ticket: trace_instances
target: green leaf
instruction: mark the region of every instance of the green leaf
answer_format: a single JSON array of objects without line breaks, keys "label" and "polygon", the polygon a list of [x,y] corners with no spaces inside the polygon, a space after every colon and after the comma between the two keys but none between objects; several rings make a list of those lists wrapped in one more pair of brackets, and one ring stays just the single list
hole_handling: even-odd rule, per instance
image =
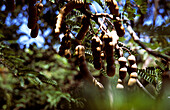
[{"label": "green leaf", "polygon": [[53,3],[55,3],[55,0],[49,0]]}]

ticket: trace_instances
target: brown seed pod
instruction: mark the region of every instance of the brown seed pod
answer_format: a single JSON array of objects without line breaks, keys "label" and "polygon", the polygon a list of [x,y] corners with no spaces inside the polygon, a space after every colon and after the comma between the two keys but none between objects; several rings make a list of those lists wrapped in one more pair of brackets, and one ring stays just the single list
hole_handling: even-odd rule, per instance
[{"label": "brown seed pod", "polygon": [[43,8],[43,4],[41,3],[36,3],[37,11],[37,15],[38,17],[41,13]]},{"label": "brown seed pod", "polygon": [[94,36],[92,39],[92,47],[91,45],[92,49],[92,52],[94,64],[95,69],[99,69],[97,70],[101,69],[102,66],[101,61],[101,47],[102,43],[99,37]]},{"label": "brown seed pod", "polygon": [[136,59],[134,55],[130,55],[129,57],[128,55],[128,60],[131,66],[132,65],[135,63],[136,63]]},{"label": "brown seed pod", "polygon": [[136,83],[136,79],[134,78],[130,78],[128,82],[128,86],[132,86]]},{"label": "brown seed pod", "polygon": [[103,36],[103,37],[105,44],[105,48],[106,58],[108,56],[109,57],[113,56],[113,52],[114,46],[112,40],[112,36],[106,35]]},{"label": "brown seed pod", "polygon": [[127,68],[125,67],[123,67],[119,69],[119,78],[123,80],[126,76],[127,70]]},{"label": "brown seed pod", "polygon": [[137,72],[137,67],[136,63],[130,66],[130,71],[133,72]]},{"label": "brown seed pod", "polygon": [[37,22],[35,28],[31,30],[31,36],[32,38],[36,38],[38,35],[39,28],[39,24]]},{"label": "brown seed pod", "polygon": [[105,0],[105,1],[107,4],[111,13],[116,16],[119,16],[119,8],[117,4],[117,1],[115,0]]},{"label": "brown seed pod", "polygon": [[111,77],[112,76],[114,76],[115,72],[115,68],[113,55],[112,57],[108,57],[106,58],[107,66],[107,75]]},{"label": "brown seed pod", "polygon": [[136,82],[136,80],[138,76],[136,72],[132,72],[130,75],[130,78],[128,82],[128,86],[133,86]]},{"label": "brown seed pod", "polygon": [[104,35],[103,38],[105,46],[106,59],[107,65],[107,75],[110,76],[114,76],[115,72],[115,68],[114,61],[113,53],[114,45],[112,41],[113,41],[113,36],[109,35]]},{"label": "brown seed pod", "polygon": [[130,78],[137,78],[138,76],[139,75],[135,72],[133,72],[130,74]]},{"label": "brown seed pod", "polygon": [[120,57],[118,60],[121,67],[124,67],[125,66],[127,61],[125,57]]},{"label": "brown seed pod", "polygon": [[64,52],[64,56],[68,59],[72,58],[71,57],[71,53],[69,49],[66,49]]},{"label": "brown seed pod", "polygon": [[81,40],[83,40],[89,28],[90,22],[90,18],[86,16],[83,16],[82,19],[81,28],[77,35],[76,39]]},{"label": "brown seed pod", "polygon": [[[6,0],[6,9],[9,11],[14,11],[15,7],[14,0]],[[3,1],[4,0],[2,0],[2,1]]]},{"label": "brown seed pod", "polygon": [[80,57],[85,55],[85,50],[84,46],[80,45],[78,45],[77,47],[76,45],[75,52],[75,53],[78,57],[79,59]]},{"label": "brown seed pod", "polygon": [[33,29],[35,28],[38,18],[37,15],[37,7],[35,6],[29,6],[29,12],[28,25],[27,23],[28,28]]},{"label": "brown seed pod", "polygon": [[100,55],[102,59],[102,60],[106,59],[106,56],[104,51],[101,51],[101,55]]},{"label": "brown seed pod", "polygon": [[74,9],[75,8],[80,8],[85,4],[83,2],[79,3],[74,2],[76,1],[72,1],[62,7],[60,11],[59,12],[58,16],[57,17],[57,21],[55,27],[55,31],[54,29],[55,33],[56,34],[58,35],[60,32],[61,26],[64,20],[64,19],[68,13]]},{"label": "brown seed pod", "polygon": [[59,54],[60,56],[64,56],[65,52],[65,48],[61,45],[59,49]]},{"label": "brown seed pod", "polygon": [[67,32],[62,39],[61,45],[66,49],[70,49],[71,45],[71,38],[69,34]]},{"label": "brown seed pod", "polygon": [[122,80],[120,79],[118,79],[118,82],[116,88],[119,89],[123,89],[124,87],[122,83]]},{"label": "brown seed pod", "polygon": [[124,36],[125,32],[125,30],[123,26],[124,25],[122,25],[120,20],[118,20],[114,22],[114,25],[118,36],[120,37]]}]

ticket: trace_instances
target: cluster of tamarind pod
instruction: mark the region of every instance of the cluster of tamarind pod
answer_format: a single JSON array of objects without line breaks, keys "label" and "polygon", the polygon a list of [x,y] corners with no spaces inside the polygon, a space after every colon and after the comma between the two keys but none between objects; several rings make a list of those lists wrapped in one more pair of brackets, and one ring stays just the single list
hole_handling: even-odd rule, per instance
[{"label": "cluster of tamarind pod", "polygon": [[[129,67],[125,57],[123,57],[123,52],[122,48],[118,46],[118,42],[119,38],[120,37],[124,36],[125,32],[125,30],[121,22],[119,11],[119,8],[117,4],[116,0],[105,0],[106,3],[110,10],[110,13],[114,15],[114,17],[117,17],[115,21],[114,22],[114,27],[111,32],[109,30],[105,31],[102,32],[100,37],[96,34],[92,37],[91,41],[92,41],[91,45],[91,49],[93,58],[93,62],[94,68],[98,70],[102,69],[104,65],[103,66],[102,60],[106,60],[107,66],[106,71],[107,75],[111,77],[115,75],[116,69],[115,65],[114,52],[117,47],[118,47],[120,59],[119,57],[118,61],[120,65],[118,83],[116,87],[119,88],[124,88],[124,80],[128,71],[130,78],[127,85],[132,86],[135,84],[137,76],[137,72],[136,74],[137,69],[135,57],[132,55],[129,56],[128,59],[130,65]],[[90,79],[94,84],[94,80],[89,70],[88,69],[86,62],[85,52],[85,48],[81,43],[89,29],[90,23],[90,17],[83,15],[82,18],[81,26],[80,30],[75,38],[79,43],[76,46],[75,50],[75,54],[77,58],[79,64],[80,72],[82,72],[85,77],[85,78]],[[61,32],[61,27],[67,14],[75,8],[75,9],[80,8],[84,6],[84,2],[80,0],[74,0],[69,2],[61,8],[57,17],[57,19],[54,31],[57,37]],[[67,32],[62,39],[61,45],[60,49],[59,54],[66,57],[66,58],[70,58],[71,56],[70,48],[71,44],[71,38]],[[97,85],[102,88],[101,84],[95,82],[95,84],[99,84]]]},{"label": "cluster of tamarind pod", "polygon": [[136,59],[134,55],[129,55],[128,58],[129,65],[128,67],[127,60],[127,59],[121,55],[119,56],[121,56],[118,60],[118,61],[120,65],[119,72],[119,76],[118,83],[116,87],[116,88],[123,89],[124,87],[124,80],[126,76],[127,72],[128,72],[130,77],[128,81],[128,86],[132,87],[136,82],[137,78],[138,78],[137,71]]},{"label": "cluster of tamarind pod", "polygon": [[38,18],[40,14],[41,13],[43,8],[43,4],[40,2],[41,3],[37,3],[37,0],[29,0],[29,5],[28,12],[29,10],[28,15],[29,13],[28,24],[27,25],[30,30],[31,28],[31,37],[33,38],[37,37],[39,28],[39,24],[37,22],[39,18]]}]

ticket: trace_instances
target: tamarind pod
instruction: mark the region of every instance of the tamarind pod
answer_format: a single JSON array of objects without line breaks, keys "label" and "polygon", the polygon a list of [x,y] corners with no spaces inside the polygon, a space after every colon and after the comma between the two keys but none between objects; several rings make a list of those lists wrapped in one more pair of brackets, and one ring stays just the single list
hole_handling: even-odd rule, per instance
[{"label": "tamarind pod", "polygon": [[125,67],[123,67],[119,69],[119,78],[123,80],[126,76],[127,70],[127,68]]},{"label": "tamarind pod", "polygon": [[118,60],[121,67],[125,67],[127,61],[125,57],[120,57]]},{"label": "tamarind pod", "polygon": [[60,56],[64,56],[65,52],[65,48],[61,45],[59,49],[59,54]]},{"label": "tamarind pod", "polygon": [[92,36],[92,43],[91,48],[92,46],[92,51],[96,49],[97,47],[101,47],[100,48],[101,51],[102,43],[102,42],[99,37],[94,36],[93,38]]},{"label": "tamarind pod", "polygon": [[37,8],[39,8],[41,11],[43,8],[43,4],[42,3],[38,3],[36,4]]},{"label": "tamarind pod", "polygon": [[60,29],[64,19],[67,14],[75,8],[81,8],[82,7],[84,3],[83,2],[79,3],[74,2],[76,1],[72,1],[70,2],[64,6],[63,6],[59,12],[58,16],[56,17],[58,18],[55,26],[56,26],[55,30],[55,34],[59,34],[60,33]]},{"label": "tamarind pod", "polygon": [[132,86],[136,83],[136,79],[134,78],[130,78],[128,82],[128,86]]},{"label": "tamarind pod", "polygon": [[136,72],[132,72],[130,75],[130,78],[128,82],[128,86],[133,86],[136,82],[136,80],[138,76]]},{"label": "tamarind pod", "polygon": [[112,14],[116,16],[119,16],[119,8],[116,0],[105,0],[105,1],[107,4],[111,13]]},{"label": "tamarind pod", "polygon": [[36,3],[37,11],[37,15],[38,17],[41,13],[43,8],[43,4],[41,3]]},{"label": "tamarind pod", "polygon": [[76,45],[75,52],[75,53],[78,57],[79,59],[80,57],[85,55],[85,50],[84,46],[80,45],[78,45],[77,47]]},{"label": "tamarind pod", "polygon": [[125,32],[125,30],[123,26],[124,25],[122,25],[120,20],[116,21],[115,20],[114,25],[118,36],[120,37],[124,36]]},{"label": "tamarind pod", "polygon": [[137,72],[137,66],[135,62],[134,64],[130,66],[130,72],[132,73],[133,72]]},{"label": "tamarind pod", "polygon": [[104,51],[101,51],[101,58],[102,60],[106,59],[106,56]]},{"label": "tamarind pod", "polygon": [[136,63],[136,59],[134,55],[130,55],[129,57],[128,55],[128,60],[130,65],[134,65],[132,64]]},{"label": "tamarind pod", "polygon": [[62,40],[61,45],[64,46],[65,49],[70,49],[71,45],[71,41],[67,41],[63,42]]},{"label": "tamarind pod", "polygon": [[37,13],[37,7],[35,6],[29,6],[29,12],[28,25],[27,23],[28,28],[33,29],[35,28],[37,20],[38,20]]},{"label": "tamarind pod", "polygon": [[92,43],[91,48],[92,46],[92,51],[96,51],[96,49],[100,49],[97,51],[101,51],[102,43],[102,42],[99,37],[94,36],[93,38],[92,36]]},{"label": "tamarind pod", "polygon": [[97,51],[93,51],[93,61],[95,62],[93,62],[95,69],[100,70],[102,67],[101,58],[100,54],[101,56],[100,52],[101,54],[101,50],[100,47],[96,47],[99,48],[95,50]]},{"label": "tamarind pod", "polygon": [[9,12],[10,11],[14,11],[15,7],[14,0],[6,0],[6,5],[7,3],[6,8]]},{"label": "tamarind pod", "polygon": [[94,36],[92,39],[92,47],[91,45],[92,49],[93,61],[95,62],[93,62],[95,69],[99,69],[97,70],[101,69],[102,66],[101,61],[101,47],[102,43],[99,37]]},{"label": "tamarind pod", "polygon": [[114,76],[115,72],[115,68],[113,55],[112,57],[108,57],[107,55],[106,59],[107,65],[107,71],[106,71],[108,76],[111,76],[109,77]]},{"label": "tamarind pod", "polygon": [[37,22],[35,28],[31,30],[31,36],[32,38],[36,38],[38,34],[39,28],[39,24]]},{"label": "tamarind pod", "polygon": [[94,63],[94,68],[98,70],[100,70],[102,66],[102,64],[100,60],[99,61],[95,61],[94,59],[93,65]]},{"label": "tamarind pod", "polygon": [[109,44],[106,44],[105,42],[105,47],[106,57],[113,56],[113,51],[114,47],[113,46],[113,42],[109,42]]},{"label": "tamarind pod", "polygon": [[32,6],[38,1],[36,0],[29,0],[29,5],[33,5]]},{"label": "tamarind pod", "polygon": [[123,89],[124,87],[122,83],[122,80],[120,79],[118,79],[118,82],[116,88],[119,89]]},{"label": "tamarind pod", "polygon": [[90,22],[90,18],[86,16],[83,16],[82,19],[81,28],[77,35],[76,39],[81,40],[83,40],[89,28]]},{"label": "tamarind pod", "polygon": [[112,36],[106,35],[106,33],[103,37],[103,39],[105,43],[105,44],[109,44],[109,42],[112,42]]},{"label": "tamarind pod", "polygon": [[105,49],[106,57],[109,56],[113,56],[113,50],[114,48],[112,40],[112,36],[106,35],[103,36],[103,37],[105,45]]},{"label": "tamarind pod", "polygon": [[130,74],[130,78],[137,78],[138,76],[139,75],[135,72],[133,72]]},{"label": "tamarind pod", "polygon": [[64,52],[64,54],[65,58],[70,59],[71,57],[71,53],[69,49],[66,49]]}]

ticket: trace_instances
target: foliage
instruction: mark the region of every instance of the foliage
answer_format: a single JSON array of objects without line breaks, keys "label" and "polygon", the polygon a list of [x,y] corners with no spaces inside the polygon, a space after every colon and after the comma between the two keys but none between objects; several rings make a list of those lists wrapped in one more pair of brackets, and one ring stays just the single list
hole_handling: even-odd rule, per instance
[{"label": "foliage", "polygon": [[[166,61],[162,58],[153,56],[149,54],[131,38],[126,29],[126,20],[123,21],[126,32],[124,36],[119,39],[118,46],[123,49],[123,55],[126,59],[131,54],[135,55],[138,68],[138,78],[141,82],[146,90],[150,92],[156,99],[156,100],[151,99],[148,95],[144,93],[140,86],[128,87],[126,84],[124,90],[117,90],[116,87],[119,76],[119,67],[118,60],[120,56],[119,51],[115,49],[115,53],[114,54],[116,73],[114,77],[109,77],[105,68],[98,70],[95,69],[93,60],[91,40],[94,35],[100,36],[102,33],[97,22],[91,19],[89,29],[85,37],[82,41],[82,43],[85,47],[85,54],[88,68],[94,77],[104,85],[104,90],[98,88],[85,80],[79,68],[75,53],[76,39],[77,34],[80,30],[82,23],[81,17],[85,14],[79,9],[73,9],[64,19],[61,29],[64,34],[68,31],[71,36],[71,46],[70,50],[72,55],[70,60],[59,55],[58,51],[60,47],[62,38],[62,34],[57,38],[53,31],[55,27],[56,17],[63,6],[69,2],[69,0],[40,0],[44,5],[43,11],[41,13],[37,22],[40,26],[38,38],[30,38],[30,31],[27,27],[29,0],[15,0],[15,10],[11,11],[7,10],[6,5],[7,1],[3,0],[0,3],[1,14],[0,12],[0,109],[6,110],[11,109],[20,110],[24,109],[63,110],[107,109],[105,110],[114,109],[118,110],[123,109],[168,109],[169,99],[170,95],[166,96],[162,91],[164,78],[164,74],[169,72],[169,61]],[[135,31],[144,45],[151,50],[169,57],[169,18],[165,17],[169,15],[169,8],[167,8],[168,2],[164,0],[160,2],[157,10],[158,15],[160,15],[165,22],[158,26],[146,23],[150,16],[156,16],[149,10],[156,4],[151,0],[150,1],[144,0],[126,0],[124,6],[121,0],[117,0],[121,13],[121,18],[130,20],[132,26]],[[102,0],[80,0],[90,4],[95,3],[99,5],[103,12],[109,13],[107,5]],[[104,23],[109,31],[116,26],[113,26],[115,20],[108,17],[102,16],[100,20],[107,18],[106,22]],[[88,11],[88,12],[94,14],[94,8],[92,5]],[[124,78],[126,83],[129,78],[129,74]],[[167,98],[161,97],[162,93]],[[107,62],[103,61],[104,67]],[[164,9],[163,13],[160,9]],[[167,86],[166,92],[169,90]],[[155,107],[150,105],[158,105]],[[160,20],[157,18],[156,22]],[[26,39],[25,41],[21,39]]]}]

